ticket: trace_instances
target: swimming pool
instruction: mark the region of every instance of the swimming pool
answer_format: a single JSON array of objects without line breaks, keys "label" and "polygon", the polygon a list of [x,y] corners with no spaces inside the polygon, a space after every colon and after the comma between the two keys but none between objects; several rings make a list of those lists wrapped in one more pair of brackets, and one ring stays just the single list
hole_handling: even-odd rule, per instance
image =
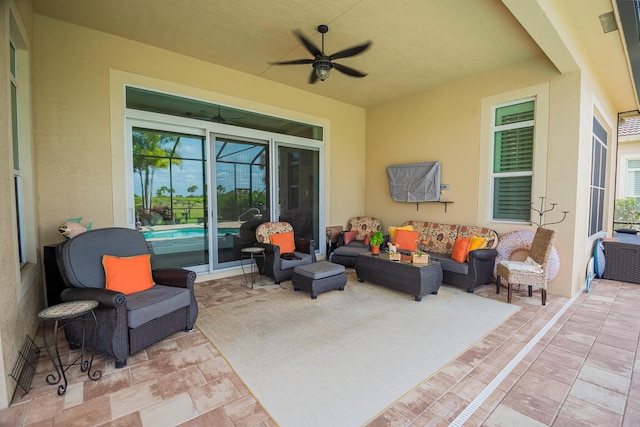
[{"label": "swimming pool", "polygon": [[[192,228],[181,228],[161,230],[156,230],[142,231],[143,236],[147,239],[171,239],[176,238],[199,237],[205,237],[206,229],[199,227],[194,227]],[[229,234],[238,234],[239,229],[235,228],[219,228],[217,233],[219,237]]]}]

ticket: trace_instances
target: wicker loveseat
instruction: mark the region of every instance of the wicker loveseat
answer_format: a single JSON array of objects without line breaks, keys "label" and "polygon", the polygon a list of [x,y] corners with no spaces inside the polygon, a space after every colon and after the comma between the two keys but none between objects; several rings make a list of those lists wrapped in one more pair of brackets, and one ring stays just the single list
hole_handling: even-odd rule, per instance
[{"label": "wicker loveseat", "polygon": [[[424,221],[406,221],[403,226],[411,225],[414,231],[419,232],[420,249],[428,253],[432,259],[440,262],[443,270],[443,282],[451,284],[465,288],[469,293],[473,293],[477,286],[489,283],[492,277],[497,252],[495,248],[499,238],[495,231],[484,227],[446,224]],[[485,237],[487,241],[486,249],[480,249],[470,252],[468,262],[458,262],[450,258],[456,237],[470,237],[472,236]]]}]

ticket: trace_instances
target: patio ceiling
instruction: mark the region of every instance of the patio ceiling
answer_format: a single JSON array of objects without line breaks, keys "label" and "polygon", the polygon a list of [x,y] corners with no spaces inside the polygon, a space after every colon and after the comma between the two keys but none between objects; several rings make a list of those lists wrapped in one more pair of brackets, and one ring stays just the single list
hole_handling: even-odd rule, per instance
[{"label": "patio ceiling", "polygon": [[[613,96],[618,111],[637,109],[637,103],[625,47],[619,30],[604,34],[598,17],[615,9],[611,0],[563,0],[559,2],[508,0],[407,0],[399,2],[384,0],[326,0],[319,2],[296,0],[266,2],[262,0],[191,0],[187,2],[172,0],[32,0],[35,13],[169,50],[351,104],[366,107],[427,90],[440,84],[545,54],[562,74],[577,70],[570,47],[573,42],[588,46],[589,57],[599,79]],[[308,58],[310,54],[295,39],[291,31],[298,28],[319,46],[321,39],[315,28],[320,24],[327,24],[330,30],[325,37],[326,52],[331,53],[371,39],[374,45],[364,54],[338,62],[370,74],[362,79],[351,78],[334,70],[327,81],[312,85],[306,82],[311,69],[309,65],[271,66],[266,62]],[[553,23],[559,19],[570,19],[574,32],[559,33]]]}]

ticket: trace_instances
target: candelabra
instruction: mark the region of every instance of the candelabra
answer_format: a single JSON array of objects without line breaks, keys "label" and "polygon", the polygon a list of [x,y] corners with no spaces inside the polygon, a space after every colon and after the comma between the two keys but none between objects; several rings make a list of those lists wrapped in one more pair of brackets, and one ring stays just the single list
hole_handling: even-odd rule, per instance
[{"label": "candelabra", "polygon": [[562,211],[563,217],[559,221],[544,223],[544,215],[553,210],[557,205],[557,203],[550,203],[551,207],[547,208],[545,200],[547,198],[541,195],[540,200],[541,198],[540,205],[540,209],[535,208],[533,205],[536,202],[531,202],[531,210],[539,214],[539,222],[532,220],[530,221],[539,227],[543,227],[549,225],[561,223],[565,220],[567,215],[570,211]]}]

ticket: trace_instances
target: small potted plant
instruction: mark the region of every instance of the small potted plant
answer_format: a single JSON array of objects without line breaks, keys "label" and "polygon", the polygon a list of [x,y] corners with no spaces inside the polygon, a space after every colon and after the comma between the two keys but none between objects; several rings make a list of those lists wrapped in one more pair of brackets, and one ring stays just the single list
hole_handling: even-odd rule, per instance
[{"label": "small potted plant", "polygon": [[369,244],[371,248],[371,251],[373,255],[379,254],[380,246],[384,241],[384,236],[382,232],[380,231],[376,231],[370,236],[369,240]]}]

